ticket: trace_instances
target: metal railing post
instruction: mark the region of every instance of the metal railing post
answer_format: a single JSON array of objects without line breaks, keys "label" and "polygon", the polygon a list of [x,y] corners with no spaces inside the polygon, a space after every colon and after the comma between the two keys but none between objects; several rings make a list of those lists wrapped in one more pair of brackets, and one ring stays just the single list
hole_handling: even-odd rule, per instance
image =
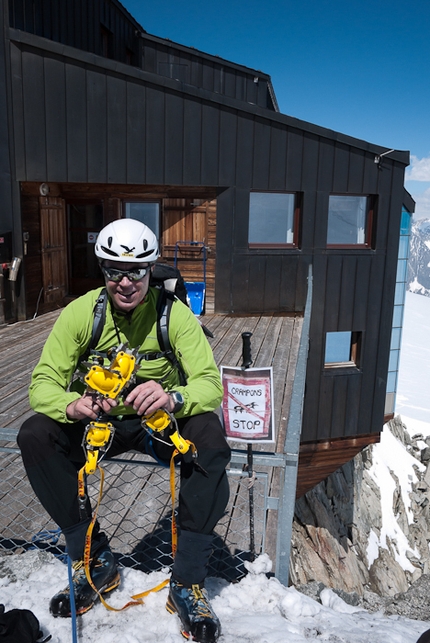
[{"label": "metal railing post", "polygon": [[313,281],[312,274],[312,267],[310,264],[308,274],[308,288],[302,329],[288,421],[284,447],[285,467],[281,475],[281,482],[279,504],[276,552],[276,576],[281,583],[288,587],[293,516],[294,517],[301,430],[302,424],[303,403],[305,388],[307,363],[309,347],[309,335],[312,300]]}]

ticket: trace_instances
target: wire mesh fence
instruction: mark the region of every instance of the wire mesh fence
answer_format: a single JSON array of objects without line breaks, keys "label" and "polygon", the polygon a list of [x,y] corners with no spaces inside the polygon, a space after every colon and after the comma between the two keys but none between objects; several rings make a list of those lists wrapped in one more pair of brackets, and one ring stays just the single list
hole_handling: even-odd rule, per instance
[{"label": "wire mesh fence", "polygon": [[[121,458],[101,462],[105,475],[102,498],[98,512],[101,528],[107,534],[119,564],[148,572],[171,566],[173,562],[171,537],[172,515],[172,502],[169,479],[170,471],[139,454],[130,453]],[[46,550],[66,561],[65,543],[62,535],[40,504],[28,482],[19,452],[13,442],[0,442],[0,495],[2,508],[0,522],[0,551],[20,552],[35,548]],[[247,572],[243,563],[251,558],[250,503],[248,472],[233,467],[228,470],[230,498],[225,514],[216,527],[213,554],[210,561],[209,574],[231,581],[239,580]],[[256,554],[264,552],[268,493],[268,471],[256,472],[253,482],[252,502],[253,530]],[[88,493],[95,507],[100,487],[100,473],[88,476]],[[179,473],[175,472],[176,496],[177,498]]]}]

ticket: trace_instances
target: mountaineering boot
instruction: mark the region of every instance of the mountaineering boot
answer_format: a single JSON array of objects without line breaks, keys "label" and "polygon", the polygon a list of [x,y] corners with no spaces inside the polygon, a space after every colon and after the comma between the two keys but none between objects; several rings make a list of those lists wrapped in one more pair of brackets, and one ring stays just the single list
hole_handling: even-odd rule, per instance
[{"label": "mountaineering boot", "polygon": [[189,588],[172,578],[170,581],[170,589],[166,605],[166,609],[171,613],[177,613],[182,623],[182,628],[181,633],[186,638],[190,638],[200,643],[215,643],[221,632],[221,628],[220,623],[210,604],[206,590],[198,584],[193,585]]},{"label": "mountaineering boot", "polygon": [[[108,547],[97,553],[95,557],[91,559],[89,567],[92,581],[101,594],[111,591],[120,585],[120,577],[113,554]],[[75,561],[72,565],[74,572],[72,582],[74,591],[75,601],[75,607],[77,615],[87,612],[93,605],[97,598],[97,594],[89,584],[86,577],[83,559]],[[53,597],[50,602],[50,612],[55,617],[71,617],[70,587],[68,586]]]}]

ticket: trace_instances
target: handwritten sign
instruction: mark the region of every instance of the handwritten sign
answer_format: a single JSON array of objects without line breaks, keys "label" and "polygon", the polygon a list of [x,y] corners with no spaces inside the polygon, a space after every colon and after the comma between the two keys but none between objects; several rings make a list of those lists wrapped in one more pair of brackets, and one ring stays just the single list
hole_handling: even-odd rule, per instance
[{"label": "handwritten sign", "polygon": [[221,374],[224,391],[222,409],[224,422],[227,438],[241,442],[275,442],[273,407],[273,383],[272,368],[252,368],[244,370],[240,368],[230,367],[221,367]]}]

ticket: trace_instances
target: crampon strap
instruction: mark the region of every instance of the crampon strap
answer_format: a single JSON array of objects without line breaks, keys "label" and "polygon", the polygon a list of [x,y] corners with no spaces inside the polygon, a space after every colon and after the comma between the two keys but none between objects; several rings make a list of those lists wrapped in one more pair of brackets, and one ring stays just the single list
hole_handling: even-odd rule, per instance
[{"label": "crampon strap", "polygon": [[[104,607],[110,611],[119,612],[123,611],[131,606],[143,604],[145,597],[154,592],[159,591],[168,585],[170,580],[166,579],[156,586],[139,594],[132,595],[131,600],[121,607],[116,608],[108,604],[92,581],[90,570],[92,534],[103,495],[104,470],[98,463],[96,466],[100,473],[100,485],[97,503],[90,523],[86,534],[84,548],[84,568],[87,581],[92,589],[95,591]],[[177,549],[177,527],[174,513],[175,503],[175,457],[181,453],[176,449],[172,453],[170,464],[170,487],[172,502],[172,523],[171,527],[172,545],[172,557],[175,557]],[[86,499],[85,483],[84,479],[86,471],[85,472],[85,465],[80,470],[78,474],[78,492],[81,502]],[[196,453],[196,446],[191,442],[186,440],[193,454]]]}]

